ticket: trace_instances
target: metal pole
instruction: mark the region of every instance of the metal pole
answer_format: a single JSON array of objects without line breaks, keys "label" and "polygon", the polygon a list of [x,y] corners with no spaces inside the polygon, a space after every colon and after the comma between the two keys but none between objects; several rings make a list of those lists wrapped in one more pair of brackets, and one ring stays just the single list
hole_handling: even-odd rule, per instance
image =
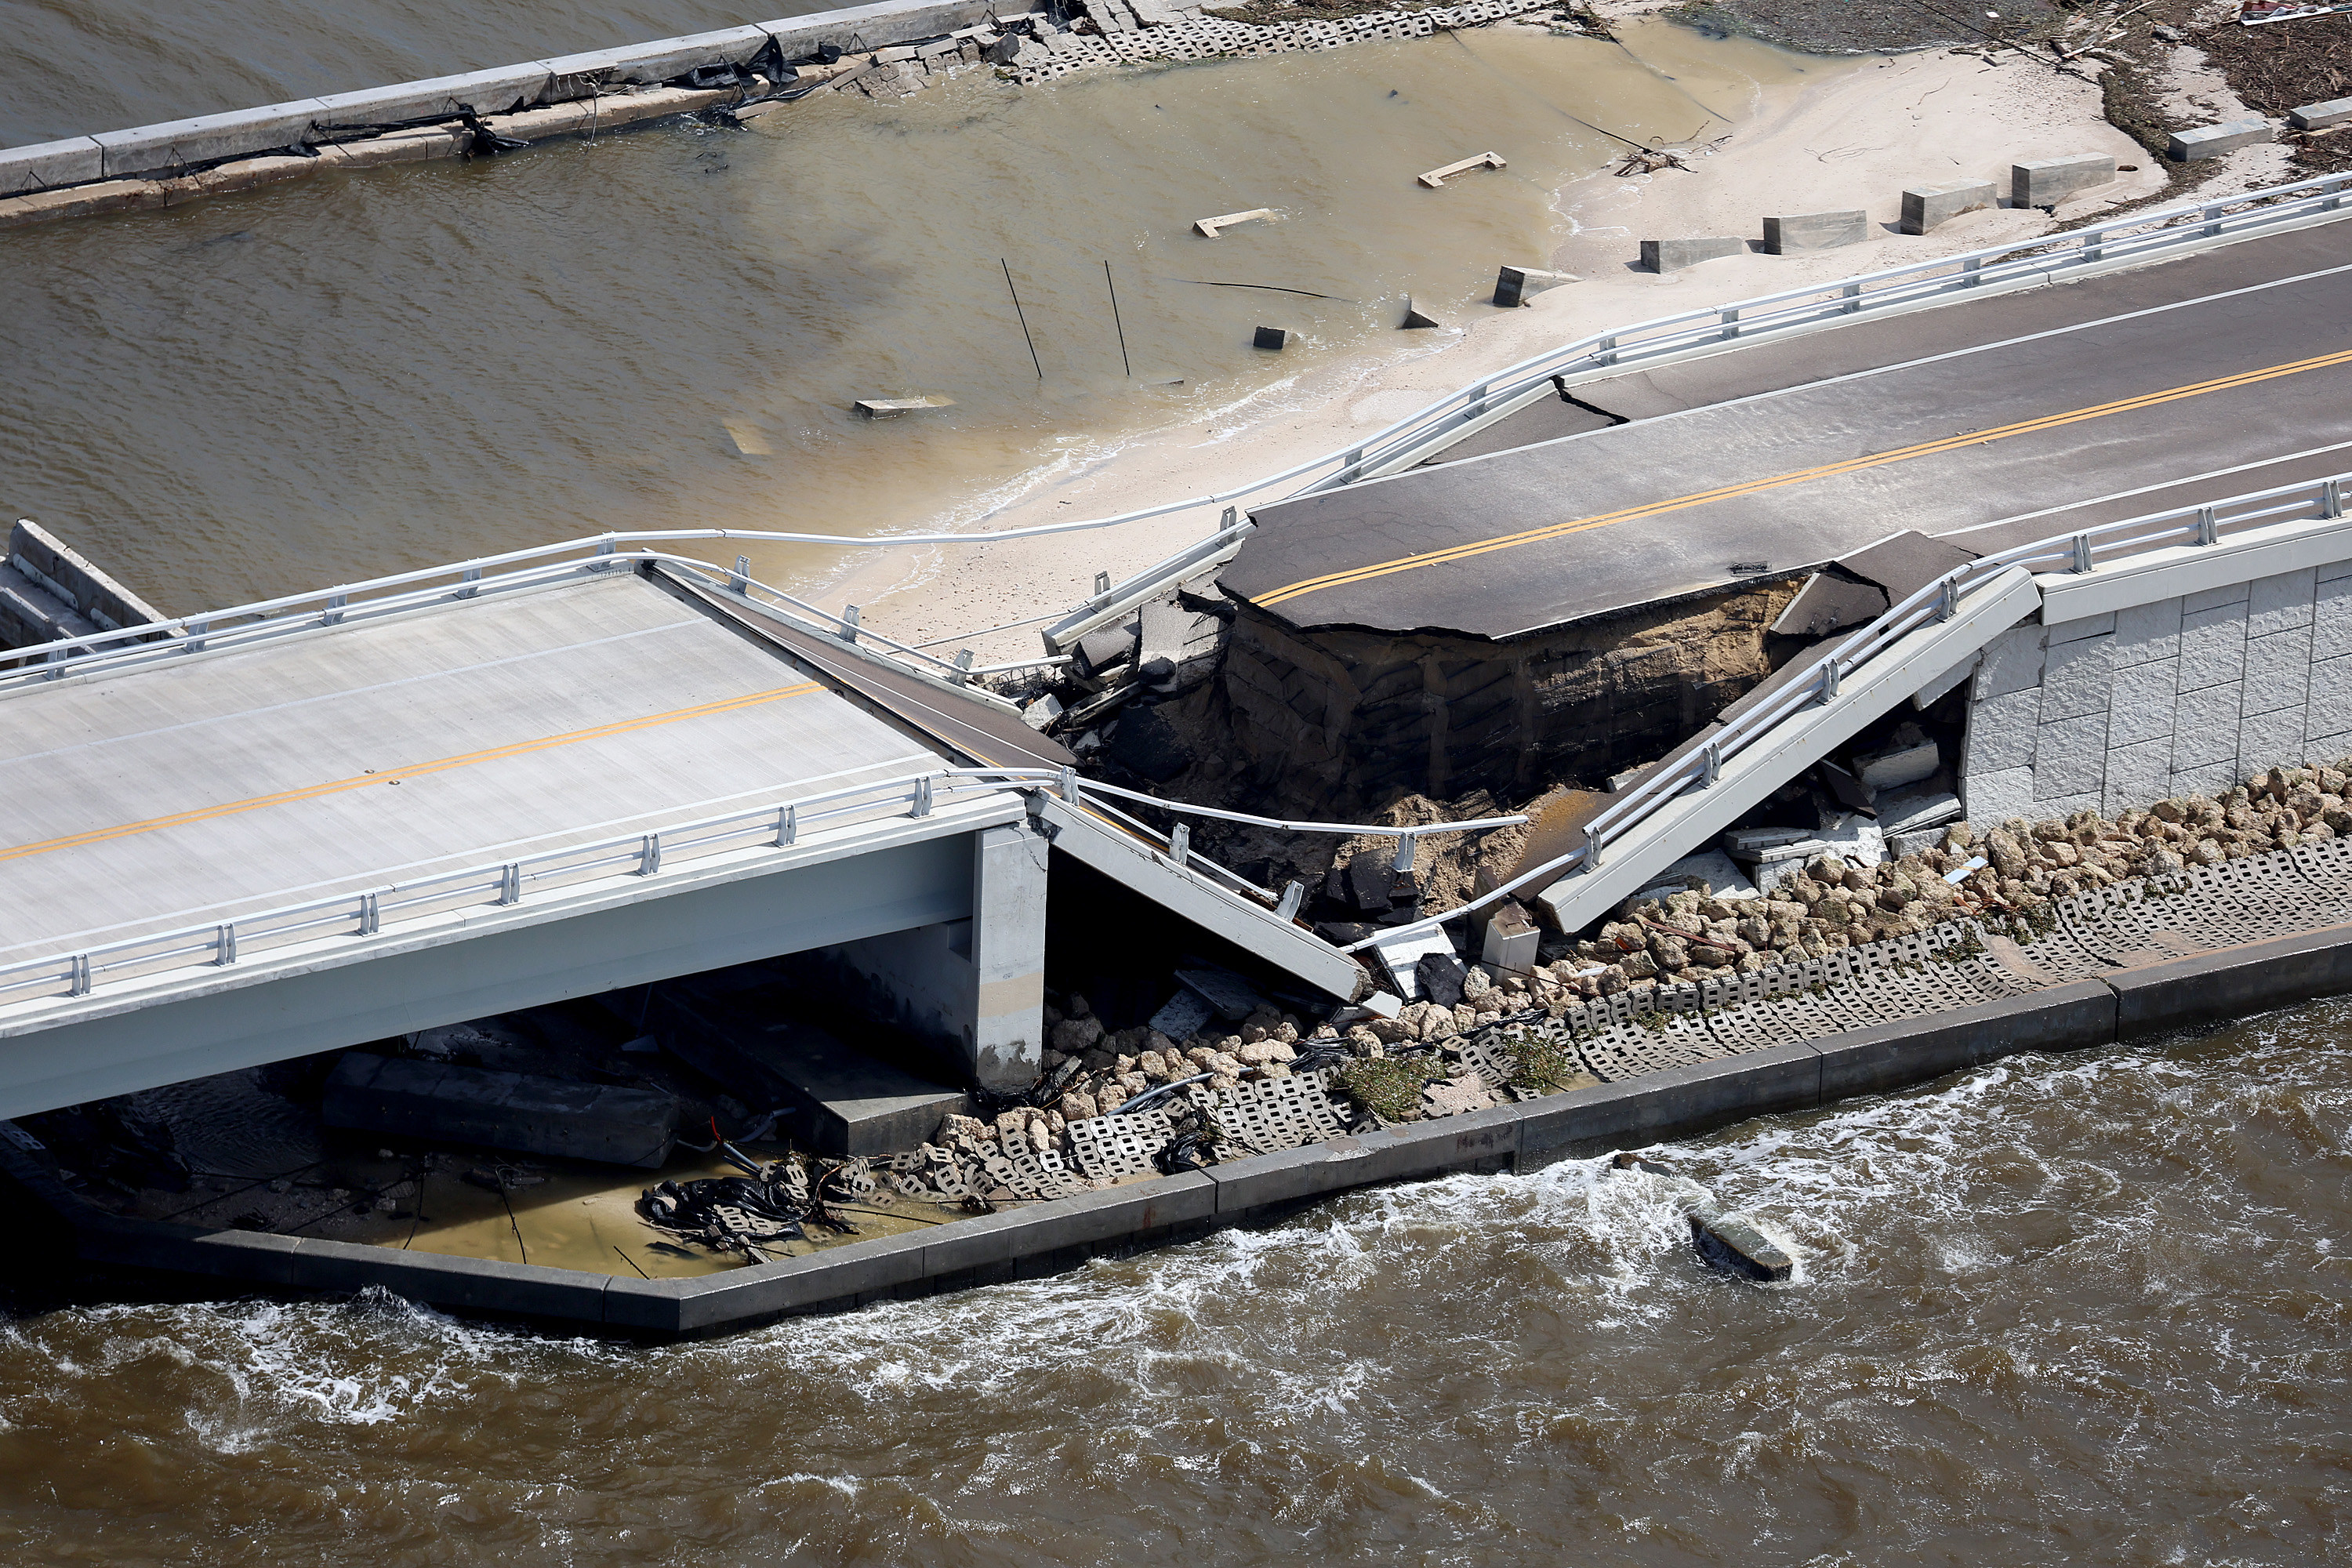
[{"label": "metal pole", "polygon": [[1104,266],[1105,275],[1122,355],[1123,365],[1127,375],[1131,378],[1132,369],[1125,339],[1109,262],[1105,259]]},{"label": "metal pole", "polygon": [[1031,353],[1038,379],[1043,380],[1042,363],[1038,359],[1033,338],[1025,323],[1025,314],[1023,310],[1009,271],[1009,264],[1001,257],[1000,261],[1024,338]]}]

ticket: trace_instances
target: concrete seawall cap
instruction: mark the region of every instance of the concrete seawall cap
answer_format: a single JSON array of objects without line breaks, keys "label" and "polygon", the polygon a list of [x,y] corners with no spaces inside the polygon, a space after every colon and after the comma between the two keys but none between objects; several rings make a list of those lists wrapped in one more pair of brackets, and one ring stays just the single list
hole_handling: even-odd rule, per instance
[{"label": "concrete seawall cap", "polygon": [[305,99],[264,107],[199,117],[99,134],[94,140],[103,150],[105,176],[111,177],[159,172],[289,146],[311,137],[314,126],[327,117],[326,105],[319,99]]},{"label": "concrete seawall cap", "polygon": [[[973,26],[991,18],[992,7],[985,0],[885,0],[881,3],[776,19],[759,26],[777,41],[786,61],[814,52],[819,45],[829,42],[849,50],[926,37]],[[1007,26],[1019,18],[1008,16],[1002,19]]]},{"label": "concrete seawall cap", "polygon": [[100,179],[104,172],[103,149],[94,137],[81,137],[0,150],[0,196]]},{"label": "concrete seawall cap", "polygon": [[499,114],[541,100],[551,74],[545,62],[534,62],[440,78],[327,95],[318,100],[321,126],[365,126],[456,116],[467,105],[478,114]]},{"label": "concrete seawall cap", "polygon": [[767,48],[771,35],[759,26],[742,26],[635,45],[557,57],[538,63],[538,68],[555,77],[586,77],[604,72],[602,80],[644,85],[658,84],[707,66],[744,65]]}]

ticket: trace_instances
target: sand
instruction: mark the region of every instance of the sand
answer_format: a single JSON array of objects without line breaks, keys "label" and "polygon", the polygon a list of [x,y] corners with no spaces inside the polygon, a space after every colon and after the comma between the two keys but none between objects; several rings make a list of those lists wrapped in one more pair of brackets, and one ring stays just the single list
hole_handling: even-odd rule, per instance
[{"label": "sand", "polygon": [[[1093,468],[1040,487],[973,527],[998,531],[1098,517],[1231,489],[1357,441],[1476,378],[1573,339],[1645,320],[2022,238],[2161,190],[2165,177],[2139,146],[2104,121],[2097,85],[2008,55],[2004,61],[1940,51],[1815,63],[1797,85],[1753,84],[1744,111],[1716,102],[1735,122],[1730,134],[1684,170],[1622,179],[1604,170],[1559,189],[1553,266],[1581,277],[1516,310],[1484,310],[1448,331],[1441,346],[1404,363],[1326,364],[1280,390],[1280,405],[1143,437]],[[1214,531],[1217,511],[1201,507],[1170,516],[1047,539],[912,552],[866,552],[815,593],[821,604],[858,603],[866,624],[904,640],[971,642],[984,665],[1040,656],[1034,627],[967,639],[961,634],[1063,610],[1087,595],[1099,571],[1118,581]],[[1922,237],[1894,233],[1904,186],[1968,177],[1993,178],[2004,192],[2011,163],[2095,151],[2142,167],[2051,216],[2005,209],[1967,215]],[[1866,244],[1804,257],[1738,256],[1665,277],[1635,269],[1641,237],[1759,234],[1766,214],[1866,208],[1874,225]]]}]

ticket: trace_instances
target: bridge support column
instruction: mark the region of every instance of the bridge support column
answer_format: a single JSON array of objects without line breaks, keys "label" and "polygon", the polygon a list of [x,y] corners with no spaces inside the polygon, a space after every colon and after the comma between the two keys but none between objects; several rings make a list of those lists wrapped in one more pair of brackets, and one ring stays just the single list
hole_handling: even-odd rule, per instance
[{"label": "bridge support column", "polygon": [[977,1085],[996,1089],[1027,1088],[1041,1071],[1048,842],[1026,823],[981,829],[971,839],[971,917],[872,938],[831,949],[832,959],[853,973],[869,1005],[889,1014],[893,1022],[953,1055]]}]

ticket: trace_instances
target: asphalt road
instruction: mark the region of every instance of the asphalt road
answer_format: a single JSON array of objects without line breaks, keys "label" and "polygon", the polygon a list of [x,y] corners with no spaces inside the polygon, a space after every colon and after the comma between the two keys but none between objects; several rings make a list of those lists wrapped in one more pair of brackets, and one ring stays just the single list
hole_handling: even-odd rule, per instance
[{"label": "asphalt road", "polygon": [[1632,422],[1547,439],[1564,424],[1591,421],[1549,405],[1514,417],[1532,445],[1468,458],[1258,510],[1259,531],[1222,576],[1224,588],[1300,628],[1338,624],[1401,632],[1440,627],[1499,639],[1639,605],[1723,588],[1762,566],[1776,575],[1818,564],[1906,527],[1983,552],[2088,523],[2352,468],[2352,223],[2337,223],[2098,279],[1869,322],[1580,386],[1576,397]]}]

